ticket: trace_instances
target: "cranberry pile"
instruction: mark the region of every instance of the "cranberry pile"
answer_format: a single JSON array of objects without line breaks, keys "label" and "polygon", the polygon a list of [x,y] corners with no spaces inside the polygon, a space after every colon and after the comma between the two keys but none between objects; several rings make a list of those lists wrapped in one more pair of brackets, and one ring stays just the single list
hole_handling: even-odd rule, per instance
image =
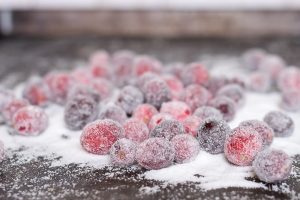
[{"label": "cranberry pile", "polygon": [[[53,71],[42,77],[31,78],[25,85],[22,98],[15,97],[13,92],[0,87],[0,99],[1,121],[6,123],[12,133],[25,136],[40,135],[47,127],[49,119],[43,108],[55,103],[64,107],[64,117],[66,129],[82,131],[80,142],[83,149],[89,153],[101,155],[110,155],[112,165],[125,166],[137,164],[147,169],[160,169],[170,166],[175,163],[185,163],[195,160],[200,150],[212,154],[218,154],[223,153],[230,163],[241,166],[252,166],[259,179],[266,182],[273,182],[280,181],[288,177],[291,171],[291,159],[282,151],[268,148],[272,143],[274,137],[288,137],[294,132],[294,121],[282,111],[274,111],[267,113],[262,121],[255,119],[241,122],[239,126],[231,129],[228,123],[234,119],[239,109],[243,107],[246,100],[245,92],[249,90],[265,93],[277,89],[283,98],[279,106],[286,111],[300,111],[300,69],[295,67],[287,67],[282,58],[258,49],[252,49],[245,52],[241,58],[241,66],[250,71],[248,79],[244,81],[239,77],[212,76],[206,67],[199,63],[163,65],[159,60],[147,55],[138,55],[130,51],[118,51],[111,55],[105,51],[97,51],[90,58],[86,67],[77,68],[70,72],[62,71]],[[0,141],[0,158],[3,158],[3,146]]]}]

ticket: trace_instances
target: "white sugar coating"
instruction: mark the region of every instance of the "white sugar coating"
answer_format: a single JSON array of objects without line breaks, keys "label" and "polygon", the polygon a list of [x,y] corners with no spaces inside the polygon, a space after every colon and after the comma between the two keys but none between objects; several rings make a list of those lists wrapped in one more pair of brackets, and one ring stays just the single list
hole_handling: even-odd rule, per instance
[{"label": "white sugar coating", "polygon": [[286,110],[295,112],[300,111],[300,88],[299,90],[295,90],[295,89],[293,90],[286,90],[282,91],[282,96],[281,107]]},{"label": "white sugar coating", "polygon": [[144,99],[143,93],[137,88],[133,86],[129,85],[121,89],[117,100],[118,106],[119,104],[121,108],[123,108],[126,113],[131,114],[137,106],[143,103]]},{"label": "white sugar coating", "polygon": [[277,87],[282,91],[288,90],[292,88],[295,89],[298,87],[299,90],[300,88],[300,69],[297,67],[288,67],[281,71],[281,72],[279,76],[278,75],[277,83]]},{"label": "white sugar coating", "polygon": [[175,161],[178,163],[186,163],[195,160],[200,150],[200,147],[198,142],[193,136],[186,134],[181,134],[173,137],[171,141],[175,149]]},{"label": "white sugar coating", "polygon": [[198,117],[202,120],[206,119],[207,118],[212,118],[210,117],[217,119],[223,119],[222,113],[217,109],[213,107],[207,106],[202,106],[198,108],[194,111],[193,115],[197,116]]},{"label": "white sugar coating", "polygon": [[127,166],[132,165],[135,161],[136,144],[132,141],[128,139],[124,138],[118,140],[111,146],[110,151],[110,159],[112,163],[112,164],[120,166]]},{"label": "white sugar coating", "polygon": [[267,55],[262,61],[258,67],[258,69],[267,73],[270,74],[273,79],[273,80],[277,80],[276,79],[280,73],[286,66],[285,62],[280,56],[276,55],[269,54],[271,55]]},{"label": "white sugar coating", "polygon": [[[17,135],[10,135],[7,130],[7,126],[0,125],[1,139],[5,145],[5,148],[8,153],[13,150],[17,150],[22,146],[26,147],[24,151],[19,153],[23,156],[16,162],[26,162],[26,160],[35,158],[38,156],[45,156],[50,158],[61,157],[59,160],[54,160],[52,166],[59,166],[73,163],[91,166],[98,168],[109,165],[110,161],[108,156],[101,156],[88,153],[81,148],[79,139],[81,134],[81,131],[71,131],[66,128],[63,119],[63,108],[57,105],[51,105],[45,110],[49,117],[49,126],[42,134],[37,137],[24,137]],[[172,184],[189,182],[193,182],[198,186],[207,190],[227,187],[266,188],[263,184],[244,179],[255,175],[251,167],[241,167],[235,166],[226,161],[223,154],[213,155],[206,152],[202,151],[194,161],[188,163],[175,165],[159,170],[150,170],[145,173],[145,178],[168,182]],[[257,119],[262,120],[265,114],[273,110],[279,110],[278,106],[280,102],[280,95],[277,93],[262,94],[258,93],[246,92],[246,105],[238,111],[234,120],[229,124],[232,128],[236,127],[243,121],[253,119]],[[295,121],[295,132],[292,136],[285,138],[280,138],[276,137],[271,145],[272,148],[280,149],[286,152],[290,157],[300,153],[300,118],[299,113],[294,113],[286,112]],[[237,74],[244,74],[245,78],[249,74],[240,68],[236,57],[214,56],[214,63],[211,71],[212,75],[223,75],[224,71],[228,71],[227,76],[231,77]],[[140,188],[145,189],[148,191],[156,191],[157,186]],[[15,92],[20,95],[22,91],[22,86],[16,88]]]},{"label": "white sugar coating", "polygon": [[231,98],[237,105],[239,107],[243,106],[245,102],[244,91],[242,87],[240,85],[236,84],[229,84],[219,89],[216,95],[219,96],[225,96]]},{"label": "white sugar coating", "polygon": [[151,132],[157,125],[158,125],[165,120],[172,120],[175,118],[171,116],[171,115],[163,113],[159,113],[154,115],[153,115],[149,122],[148,127]]},{"label": "white sugar coating", "polygon": [[267,149],[257,154],[255,159],[253,163],[253,167],[256,174],[260,180],[270,183],[285,180],[290,175],[292,168],[292,161],[289,157],[284,151],[272,149]]},{"label": "white sugar coating", "polygon": [[222,153],[224,150],[224,143],[227,136],[230,132],[230,128],[228,124],[223,120],[212,118],[208,118],[206,119],[200,123],[197,134],[197,138],[199,142],[201,149],[210,153],[215,154]]},{"label": "white sugar coating", "polygon": [[149,138],[149,130],[146,124],[142,121],[138,119],[132,118],[124,122],[123,126],[125,134],[125,137],[137,143],[139,143]]},{"label": "white sugar coating", "polygon": [[263,120],[272,128],[276,137],[287,137],[292,135],[294,131],[295,127],[293,119],[284,113],[279,111],[272,111],[268,113],[267,113],[264,118]]}]

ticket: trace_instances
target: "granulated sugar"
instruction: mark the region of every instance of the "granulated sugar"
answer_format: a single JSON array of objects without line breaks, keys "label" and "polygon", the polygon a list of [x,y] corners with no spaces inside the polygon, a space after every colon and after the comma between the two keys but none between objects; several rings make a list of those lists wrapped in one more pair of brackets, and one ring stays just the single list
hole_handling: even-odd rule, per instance
[{"label": "granulated sugar", "polygon": [[[15,135],[10,135],[5,125],[0,126],[1,138],[4,144],[8,154],[13,151],[24,147],[24,150],[20,152],[23,158],[17,162],[21,162],[39,156],[44,156],[48,158],[60,158],[53,161],[52,166],[60,166],[72,163],[80,164],[98,168],[109,165],[109,157],[90,154],[83,150],[80,144],[80,137],[81,131],[71,131],[66,128],[63,117],[63,107],[52,105],[45,110],[49,116],[49,126],[47,130],[39,136],[35,137],[26,137]],[[194,182],[204,189],[211,189],[227,187],[238,187],[251,188],[266,187],[261,183],[254,182],[245,178],[254,176],[252,167],[239,167],[231,164],[225,159],[224,154],[212,155],[201,150],[195,161],[183,164],[177,164],[170,167],[158,170],[149,170],[144,173],[145,179],[152,179],[162,181],[173,184],[188,182]],[[278,105],[281,98],[278,93],[261,94],[246,92],[246,105],[238,111],[234,121],[230,123],[230,128],[235,128],[241,121],[255,119],[262,120],[264,115],[270,111],[279,109]],[[283,150],[291,156],[300,154],[300,117],[299,113],[286,113],[295,121],[295,131],[291,137],[283,138],[275,138],[271,147]],[[140,190],[151,193],[155,193],[159,188],[153,188],[145,187]],[[16,89],[16,93],[20,92],[22,85]]]}]

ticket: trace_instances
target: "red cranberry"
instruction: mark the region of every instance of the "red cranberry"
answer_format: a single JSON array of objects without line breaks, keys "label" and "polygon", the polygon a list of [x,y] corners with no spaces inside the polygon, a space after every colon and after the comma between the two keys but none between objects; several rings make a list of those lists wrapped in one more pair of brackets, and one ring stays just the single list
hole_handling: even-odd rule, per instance
[{"label": "red cranberry", "polygon": [[259,68],[259,70],[265,72],[269,74],[273,80],[276,80],[278,76],[281,72],[286,66],[286,65],[283,59],[276,55],[269,55],[260,63]]},{"label": "red cranberry", "polygon": [[133,86],[128,85],[121,89],[121,90],[118,97],[118,105],[124,109],[127,114],[132,114],[132,113],[137,106],[143,103],[144,99],[143,93],[137,88]]},{"label": "red cranberry", "polygon": [[198,117],[199,119],[203,120],[208,118],[221,119],[219,120],[223,119],[222,113],[217,109],[213,107],[207,106],[202,106],[198,108],[194,111],[193,115]]},{"label": "red cranberry", "polygon": [[280,73],[280,74],[277,80],[277,84],[278,88],[282,91],[293,90],[300,90],[300,72],[299,68],[295,67],[289,67],[285,69]]},{"label": "red cranberry", "polygon": [[128,139],[124,138],[118,140],[111,146],[110,151],[110,159],[113,165],[122,166],[128,166],[134,164],[135,160],[136,144],[132,141]]},{"label": "red cranberry", "polygon": [[191,110],[189,106],[185,103],[180,101],[172,101],[164,103],[163,103],[160,110],[161,113],[164,113],[172,115],[175,119],[179,121],[183,121],[185,119],[189,116],[191,115]]},{"label": "red cranberry", "polygon": [[153,115],[149,123],[148,124],[149,129],[150,131],[152,130],[158,125],[162,122],[166,120],[172,120],[174,119],[171,115],[163,113],[160,113]]},{"label": "red cranberry", "polygon": [[80,140],[82,146],[87,152],[95,154],[104,155],[108,154],[111,147],[119,138],[123,138],[124,136],[124,130],[122,126],[117,122],[109,119],[104,119],[106,120],[98,120],[91,123],[84,127]]},{"label": "red cranberry", "polygon": [[209,78],[209,73],[207,69],[201,64],[197,63],[193,63],[183,68],[181,75],[181,79],[185,86],[192,84],[205,84],[208,82]]},{"label": "red cranberry", "polygon": [[140,143],[145,140],[149,138],[149,130],[146,124],[138,119],[132,118],[128,120],[123,124],[123,125],[125,133],[125,137],[137,143]]},{"label": "red cranberry", "polygon": [[101,50],[92,54],[89,61],[90,65],[90,71],[93,77],[103,78],[106,77],[110,77],[111,73],[110,62],[109,64],[110,58],[110,57],[108,53],[105,51]]},{"label": "red cranberry", "polygon": [[136,118],[142,121],[147,124],[149,123],[151,119],[154,115],[158,114],[158,113],[157,109],[153,106],[149,104],[139,104],[135,109],[133,113],[133,118]]},{"label": "red cranberry", "polygon": [[152,72],[156,73],[160,72],[162,67],[160,62],[157,60],[151,57],[147,56],[137,56],[134,61],[133,72],[135,76],[140,76],[147,72]]},{"label": "red cranberry", "polygon": [[170,74],[167,75],[163,75],[162,78],[167,84],[171,92],[171,96],[173,97],[170,97],[174,100],[179,100],[181,98],[184,88],[182,82],[176,77],[172,75],[168,75]]},{"label": "red cranberry", "polygon": [[186,133],[184,132],[184,128],[182,124],[176,120],[164,120],[154,128],[151,132],[151,136],[154,137],[162,137],[167,139],[170,140],[176,135],[182,134]]},{"label": "red cranberry", "polygon": [[289,111],[293,111],[295,112],[300,110],[300,90],[287,90],[282,92],[282,98],[281,107],[286,110]]},{"label": "red cranberry", "polygon": [[205,88],[199,85],[193,84],[194,85],[189,85],[185,90],[183,94],[183,99],[190,107],[192,111],[193,111],[199,107],[202,106],[206,105],[208,103],[212,96],[210,92]]},{"label": "red cranberry", "polygon": [[118,123],[122,124],[127,120],[127,116],[125,111],[120,107],[116,105],[112,104],[107,104],[102,107],[99,114],[99,119],[111,119],[118,122]]},{"label": "red cranberry", "polygon": [[243,88],[236,84],[229,84],[221,88],[220,89],[217,93],[217,96],[225,96],[231,99],[240,107],[244,105],[245,101],[245,97]]},{"label": "red cranberry", "polygon": [[222,113],[223,117],[223,119],[227,121],[227,122],[233,120],[235,116],[236,112],[236,106],[235,102],[231,99],[225,96],[219,96],[215,98],[210,102],[210,104],[211,106],[217,109]]},{"label": "red cranberry", "polygon": [[252,70],[257,70],[259,66],[266,56],[266,52],[264,50],[260,49],[250,49],[246,51],[242,56],[243,65],[249,69]]},{"label": "red cranberry", "polygon": [[12,100],[4,106],[2,113],[3,116],[5,120],[8,124],[11,124],[14,114],[19,110],[24,107],[28,106],[29,104],[27,100],[23,99],[14,99]]},{"label": "red cranberry", "polygon": [[249,76],[248,88],[253,91],[258,92],[266,92],[270,91],[270,90],[272,86],[272,80],[269,74],[268,74],[264,72],[257,71],[252,73]]},{"label": "red cranberry", "polygon": [[267,123],[273,130],[276,137],[286,137],[291,136],[294,131],[295,126],[293,121],[290,117],[283,113],[278,111],[272,111],[268,113],[267,113],[264,118],[263,121]]},{"label": "red cranberry", "polygon": [[183,125],[185,130],[185,133],[193,136],[196,137],[198,129],[199,126],[202,120],[199,117],[191,115],[192,116],[189,116],[184,120],[182,122]]}]

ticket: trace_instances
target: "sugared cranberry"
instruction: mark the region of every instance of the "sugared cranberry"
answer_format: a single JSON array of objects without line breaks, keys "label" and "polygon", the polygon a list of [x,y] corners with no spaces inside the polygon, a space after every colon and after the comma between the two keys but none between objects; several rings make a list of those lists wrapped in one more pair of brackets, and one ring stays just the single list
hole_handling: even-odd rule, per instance
[{"label": "sugared cranberry", "polygon": [[42,133],[47,128],[48,124],[48,117],[44,111],[40,108],[35,106],[27,106],[18,110],[14,115],[12,121],[12,126],[14,130],[14,132],[20,135],[26,135],[24,136],[34,135],[38,135]]},{"label": "sugared cranberry", "polygon": [[166,83],[162,80],[157,78],[158,79],[153,79],[146,82],[144,86],[143,91],[145,97],[146,103],[148,103],[156,107],[157,108],[159,108],[163,102],[169,101],[171,97],[171,93],[169,88]]},{"label": "sugared cranberry", "polygon": [[23,99],[12,99],[11,101],[4,106],[2,113],[3,117],[6,122],[6,123],[11,124],[14,114],[19,110],[24,107],[25,107],[29,105],[29,102],[27,100]]},{"label": "sugared cranberry", "polygon": [[29,80],[25,86],[23,92],[23,97],[28,100],[30,104],[40,106],[44,106],[48,105],[51,100],[51,94],[50,90],[48,86],[42,79],[38,78],[33,78]]},{"label": "sugared cranberry", "polygon": [[256,130],[261,137],[262,139],[263,144],[263,148],[266,148],[271,145],[272,141],[273,141],[274,133],[272,129],[265,122],[257,120],[247,120],[242,122],[241,122],[239,126],[252,128]]},{"label": "sugared cranberry", "polygon": [[277,80],[276,79],[281,72],[286,66],[286,65],[283,59],[280,57],[276,55],[267,55],[260,64],[258,68],[260,69],[258,70],[265,72],[269,74],[273,80]]},{"label": "sugared cranberry", "polygon": [[125,111],[120,107],[116,105],[112,104],[107,104],[102,107],[99,114],[99,119],[111,119],[118,122],[118,123],[122,124],[127,120],[127,116]]},{"label": "sugared cranberry", "polygon": [[220,120],[223,119],[223,115],[222,114],[219,110],[213,107],[207,106],[202,106],[198,108],[194,111],[193,115],[196,116],[202,120],[209,118],[220,119]]},{"label": "sugared cranberry", "polygon": [[137,78],[136,83],[137,87],[141,90],[143,91],[145,87],[145,84],[149,81],[153,79],[157,79],[156,78],[160,79],[160,76],[158,74],[151,72],[145,72],[145,73]]},{"label": "sugared cranberry", "polygon": [[96,90],[91,87],[90,87],[86,85],[76,84],[72,86],[69,91],[68,94],[67,100],[80,96],[91,97],[95,102],[99,102],[100,98],[100,96]]},{"label": "sugared cranberry", "polygon": [[128,85],[121,89],[121,90],[118,97],[117,104],[124,109],[127,114],[131,114],[138,105],[143,103],[144,99],[143,93],[137,88],[133,86]]},{"label": "sugared cranberry", "polygon": [[272,80],[269,74],[259,71],[255,71],[257,72],[254,72],[249,75],[248,84],[249,85],[247,85],[250,90],[257,92],[266,92],[270,91],[270,90],[272,86]]},{"label": "sugared cranberry", "polygon": [[104,119],[106,120],[98,120],[91,123],[85,126],[82,133],[80,140],[82,146],[87,152],[95,154],[104,155],[108,154],[111,147],[119,138],[123,138],[124,136],[124,130],[122,126],[117,122],[109,119]]},{"label": "sugared cranberry", "polygon": [[171,142],[163,138],[149,138],[137,146],[136,155],[136,159],[138,163],[138,164],[147,169],[159,169],[167,167],[171,165],[172,165],[175,155],[175,150]]},{"label": "sugared cranberry", "polygon": [[125,133],[125,137],[137,143],[140,143],[145,140],[149,138],[149,130],[146,124],[143,122],[137,119],[133,118],[129,119],[123,124],[123,125]]},{"label": "sugared cranberry", "polygon": [[172,98],[174,100],[179,100],[181,98],[184,88],[182,82],[176,77],[172,75],[166,74],[168,75],[163,75],[162,78],[167,84],[168,85],[171,92]]},{"label": "sugared cranberry", "polygon": [[271,149],[267,149],[263,151],[259,153],[258,153],[253,163],[253,167],[254,171],[260,180],[269,183],[279,182],[288,178],[291,172],[292,168],[292,159],[284,152],[280,150]]},{"label": "sugared cranberry", "polygon": [[158,113],[157,109],[153,106],[149,104],[139,104],[135,109],[132,116],[134,117],[132,118],[136,118],[142,121],[147,124],[149,123],[151,119],[154,115],[158,114]]},{"label": "sugared cranberry", "polygon": [[295,112],[300,110],[300,90],[287,90],[282,92],[282,96],[281,107],[286,110],[289,111],[293,111]]},{"label": "sugared cranberry", "polygon": [[227,137],[225,141],[224,150],[225,155],[229,162],[230,162],[236,165],[243,166],[247,166],[252,164],[252,162],[257,154],[257,153],[261,151],[263,147],[263,143],[261,138],[259,134],[258,134],[256,130],[248,127],[240,127],[233,129],[229,135]]},{"label": "sugared cranberry", "polygon": [[89,85],[91,82],[93,78],[93,77],[90,71],[87,69],[83,67],[79,67],[81,68],[77,68],[72,71],[70,75],[71,75],[71,76],[77,84],[78,83],[85,85]]},{"label": "sugared cranberry", "polygon": [[183,99],[190,107],[192,111],[201,106],[203,106],[207,104],[211,98],[212,96],[210,92],[205,88],[199,85],[193,84],[191,85],[190,85],[186,88],[185,89],[183,95]]},{"label": "sugared cranberry", "polygon": [[225,96],[233,100],[236,104],[236,105],[240,107],[244,105],[245,101],[245,95],[243,89],[243,88],[236,84],[229,84],[221,88],[220,89],[217,93],[217,96]]},{"label": "sugared cranberry", "polygon": [[74,97],[69,99],[68,100],[65,107],[64,114],[64,120],[68,128],[72,130],[80,130],[87,124],[93,121],[97,118],[99,110],[98,105],[98,103],[90,96],[78,95]]},{"label": "sugared cranberry", "polygon": [[201,64],[197,63],[192,63],[185,67],[184,67],[181,73],[181,79],[184,84],[184,85],[197,84],[205,84],[208,82],[209,78],[209,73],[207,69]]},{"label": "sugared cranberry", "polygon": [[184,120],[182,122],[183,125],[185,130],[185,133],[193,136],[196,137],[199,125],[200,124],[202,120],[199,117],[192,115],[190,116],[189,116]]},{"label": "sugared cranberry", "polygon": [[249,69],[251,70],[255,70],[258,69],[259,66],[262,61],[263,61],[267,54],[266,53],[264,50],[260,49],[253,48],[248,50],[243,53],[242,57],[243,65]]},{"label": "sugared cranberry", "polygon": [[184,64],[182,63],[170,63],[163,67],[164,72],[167,74],[171,74],[177,77],[177,78],[181,78],[181,74],[184,67]]},{"label": "sugared cranberry", "polygon": [[156,73],[160,72],[162,67],[160,62],[157,60],[151,57],[147,56],[138,56],[134,59],[133,74],[136,76],[140,76],[147,72],[152,72]]},{"label": "sugared cranberry", "polygon": [[89,60],[90,70],[91,73],[93,77],[102,78],[106,77],[104,78],[110,77],[111,73],[110,63],[110,58],[109,54],[106,51],[100,50],[92,54]]},{"label": "sugared cranberry", "polygon": [[153,115],[151,119],[148,124],[148,127],[150,131],[152,130],[158,125],[162,122],[166,120],[172,120],[174,119],[171,115],[163,113],[160,113]]},{"label": "sugared cranberry", "polygon": [[164,113],[172,115],[175,119],[179,121],[183,121],[185,119],[189,116],[191,115],[191,110],[189,106],[185,103],[180,101],[172,101],[164,103],[163,103],[160,110],[161,113]]},{"label": "sugared cranberry", "polygon": [[205,86],[209,90],[212,95],[215,95],[220,88],[223,87],[228,84],[228,79],[226,77],[222,76],[212,76],[208,81]]},{"label": "sugared cranberry", "polygon": [[112,95],[113,87],[112,83],[109,81],[105,79],[101,78],[96,78],[95,80],[94,78],[90,84],[90,86],[96,91],[97,91],[100,97],[100,100],[103,100],[108,98]]},{"label": "sugared cranberry", "polygon": [[184,128],[183,126],[179,121],[175,120],[164,120],[152,130],[150,134],[151,134],[152,137],[162,137],[167,139],[170,140],[176,135],[182,134],[186,133],[184,132]]},{"label": "sugared cranberry", "polygon": [[236,103],[231,99],[225,96],[218,96],[214,98],[210,103],[211,106],[217,109],[222,113],[223,117],[223,119],[227,121],[227,122],[233,120],[235,116],[236,112]]},{"label": "sugared cranberry", "polygon": [[73,78],[67,73],[63,72],[53,72],[47,75],[46,74],[45,80],[49,88],[51,93],[51,97],[52,97],[54,102],[61,104],[64,104],[66,100],[68,92],[70,88],[70,87],[74,82]]},{"label": "sugared cranberry", "polygon": [[110,159],[113,165],[122,166],[127,166],[132,165],[135,161],[136,144],[132,141],[128,139],[124,138],[118,140],[111,146],[110,151]]},{"label": "sugared cranberry", "polygon": [[172,138],[171,142],[173,145],[175,149],[175,161],[178,163],[186,163],[195,160],[200,150],[200,147],[198,142],[193,136],[186,134],[180,134],[182,135],[177,135]]},{"label": "sugared cranberry", "polygon": [[293,90],[300,90],[300,69],[297,67],[288,67],[281,71],[280,75],[278,76],[277,83],[278,88],[282,91]]},{"label": "sugared cranberry", "polygon": [[224,151],[224,143],[227,136],[230,132],[230,128],[228,124],[224,121],[219,119],[212,118],[208,118],[201,122],[198,129],[197,138],[199,142],[201,149],[202,149],[212,154],[216,154],[221,153]]},{"label": "sugared cranberry", "polygon": [[286,137],[291,136],[294,131],[294,123],[292,119],[292,118],[281,112],[277,111],[272,111],[268,113],[267,113],[264,118],[263,120],[272,128],[276,137]]}]

